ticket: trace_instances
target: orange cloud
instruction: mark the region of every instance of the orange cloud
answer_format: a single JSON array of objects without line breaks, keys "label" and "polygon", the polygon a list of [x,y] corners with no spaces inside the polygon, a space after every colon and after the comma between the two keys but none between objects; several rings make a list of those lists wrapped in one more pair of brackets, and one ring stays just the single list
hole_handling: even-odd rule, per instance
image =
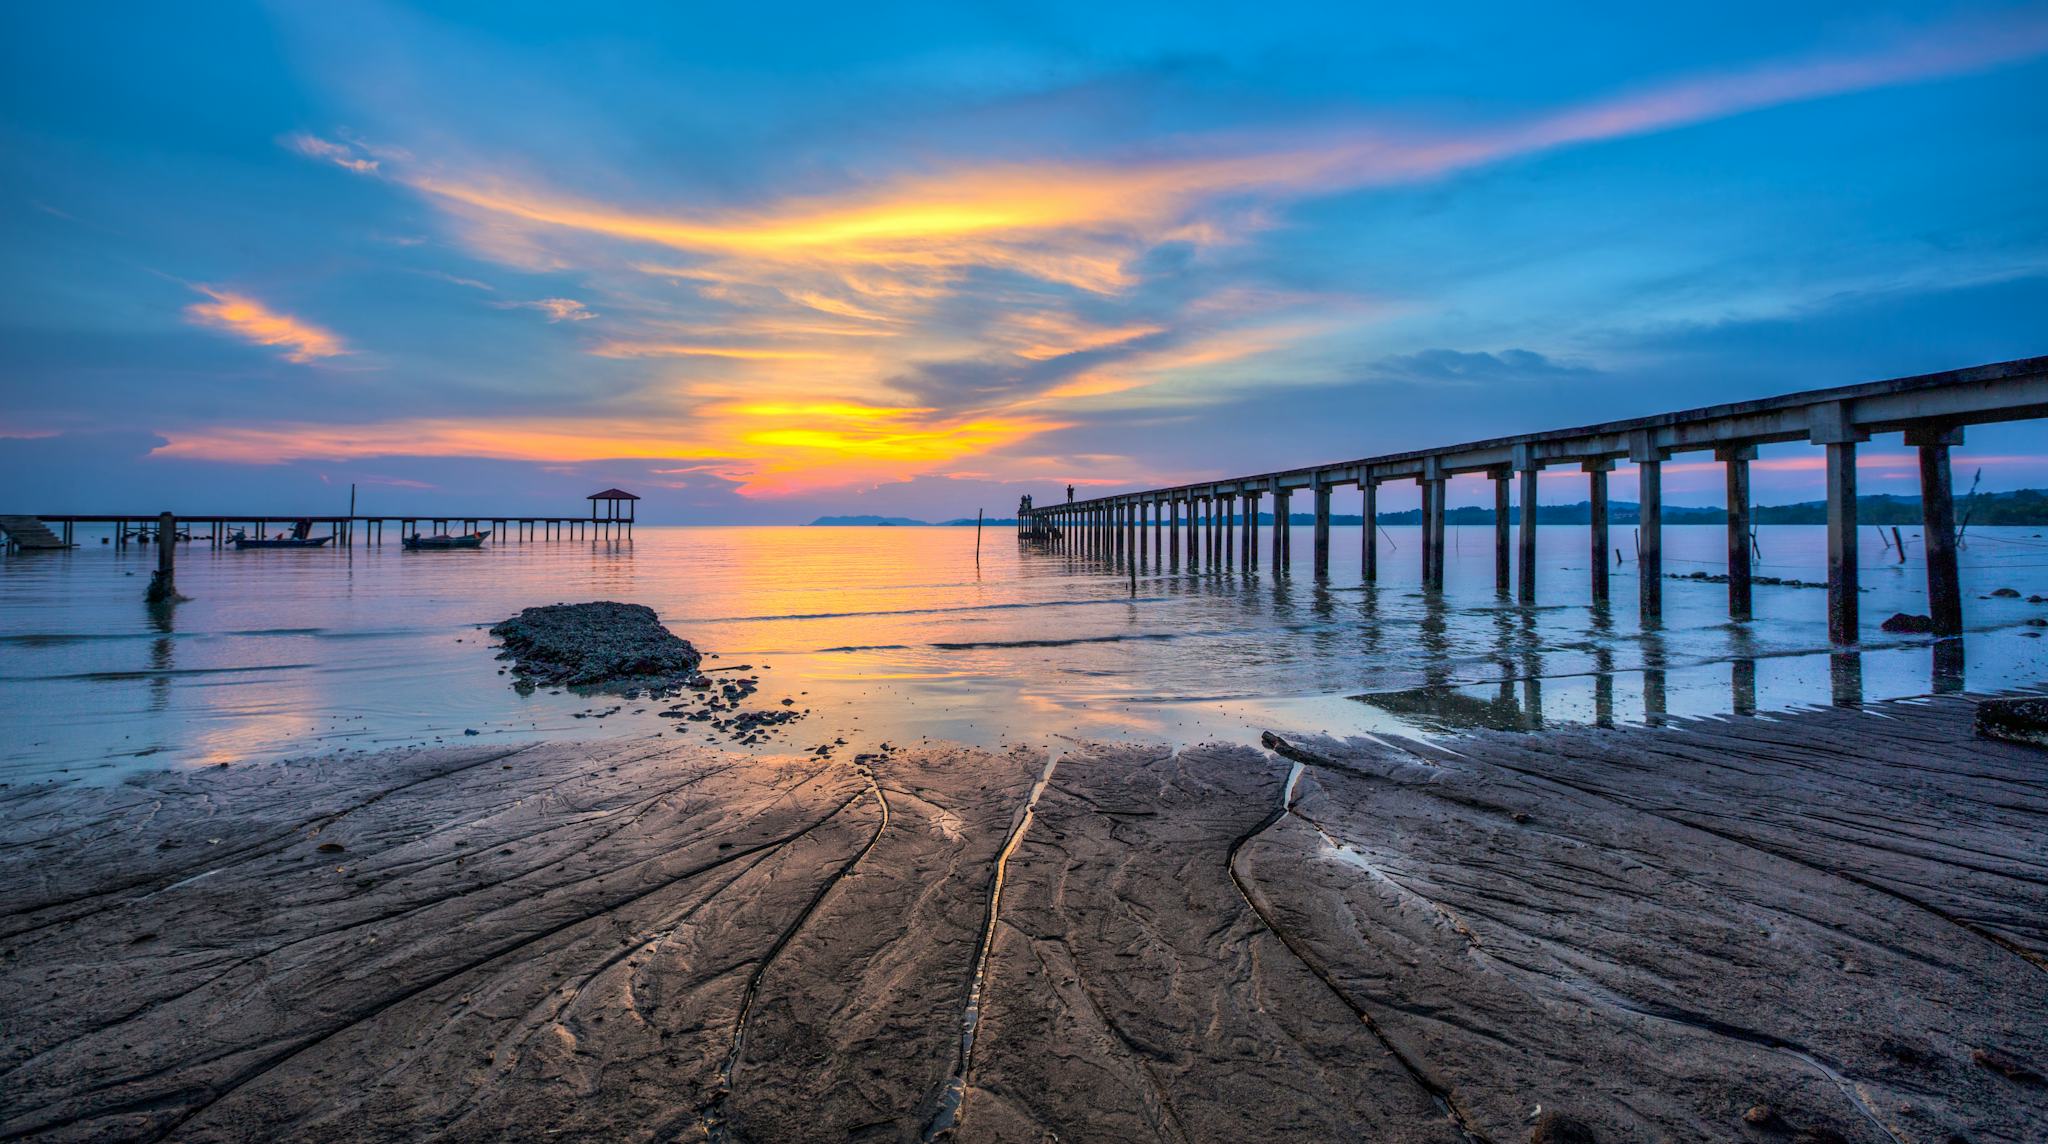
[{"label": "orange cloud", "polygon": [[213,300],[187,306],[185,312],[188,322],[222,331],[256,345],[284,347],[286,360],[303,364],[348,353],[340,339],[330,332],[287,314],[277,313],[252,297],[196,285],[196,290]]}]

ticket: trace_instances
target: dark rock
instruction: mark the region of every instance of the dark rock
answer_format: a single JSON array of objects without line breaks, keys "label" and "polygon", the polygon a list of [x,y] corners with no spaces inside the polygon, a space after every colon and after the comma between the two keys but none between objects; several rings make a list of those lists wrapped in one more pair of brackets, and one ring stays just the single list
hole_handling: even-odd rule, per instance
[{"label": "dark rock", "polygon": [[1980,1066],[2021,1084],[2037,1087],[2048,1084],[2048,1080],[2038,1071],[2005,1053],[1995,1049],[1977,1049],[1972,1052],[1972,1061]]},{"label": "dark rock", "polygon": [[2022,594],[2015,589],[2008,587],[2002,587],[1992,591],[1991,596],[1997,598],[2020,598]]},{"label": "dark rock", "polygon": [[1590,1127],[1576,1118],[1554,1111],[1548,1111],[1539,1117],[1529,1139],[1531,1144],[1595,1144],[1596,1138]]},{"label": "dark rock", "polygon": [[1928,633],[1932,631],[1933,623],[1930,616],[1902,613],[1896,613],[1880,624],[1882,631],[1897,633]]},{"label": "dark rock", "polygon": [[1975,716],[1975,731],[1980,736],[2033,746],[2048,747],[2048,697],[2016,697],[1986,700],[1978,705]]},{"label": "dark rock", "polygon": [[667,686],[684,683],[696,675],[702,656],[692,645],[669,632],[649,607],[608,601],[529,608],[489,630],[504,642],[503,658],[513,658],[516,675],[530,686],[534,683],[582,688]]},{"label": "dark rock", "polygon": [[1748,1124],[1767,1131],[1780,1132],[1787,1130],[1789,1126],[1777,1111],[1766,1105],[1760,1104],[1751,1107],[1743,1115],[1743,1120]]}]

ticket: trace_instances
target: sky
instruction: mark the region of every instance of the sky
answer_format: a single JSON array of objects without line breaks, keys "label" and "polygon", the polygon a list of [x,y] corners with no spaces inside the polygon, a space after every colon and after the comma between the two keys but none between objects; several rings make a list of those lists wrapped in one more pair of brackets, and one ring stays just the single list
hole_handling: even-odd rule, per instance
[{"label": "sky", "polygon": [[[2048,4],[1591,5],[1146,4],[910,5],[24,3],[0,15],[0,506],[14,512],[340,512],[354,484],[362,512],[579,513],[585,494],[613,484],[642,494],[641,519],[677,523],[799,523],[828,512],[951,518],[1052,499],[1174,484],[2048,353]],[[2048,427],[1973,428],[1956,468],[1988,489],[2048,486]],[[1818,456],[1792,445],[1767,450],[1752,476],[1759,504],[1819,498]],[[1913,493],[1911,458],[1895,437],[1864,449],[1864,491]],[[1718,504],[1719,470],[1705,455],[1666,469],[1673,503]],[[1489,501],[1481,480],[1453,481],[1452,504]],[[1553,473],[1544,499],[1576,500],[1573,474]]]}]

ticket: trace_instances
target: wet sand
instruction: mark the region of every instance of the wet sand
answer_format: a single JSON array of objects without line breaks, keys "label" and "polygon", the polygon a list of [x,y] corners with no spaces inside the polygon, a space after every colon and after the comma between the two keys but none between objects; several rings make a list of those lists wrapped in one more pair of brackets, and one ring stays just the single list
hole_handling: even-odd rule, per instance
[{"label": "wet sand", "polygon": [[657,740],[434,751],[146,773],[116,787],[12,785],[0,798],[0,1137],[51,1139],[563,1139],[894,1140],[1568,1140],[1561,1113],[1599,1139],[2029,1140],[2048,1136],[2048,752],[1972,737],[1970,699],[1648,728],[1481,734],[1437,744],[1272,735],[1267,749],[1073,744],[1056,753],[931,746],[852,758],[755,757]]}]

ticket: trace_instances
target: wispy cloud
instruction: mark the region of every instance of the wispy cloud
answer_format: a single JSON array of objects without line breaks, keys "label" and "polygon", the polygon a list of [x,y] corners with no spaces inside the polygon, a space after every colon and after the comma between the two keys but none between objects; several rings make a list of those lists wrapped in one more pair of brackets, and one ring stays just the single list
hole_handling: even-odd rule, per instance
[{"label": "wispy cloud", "polygon": [[285,360],[305,364],[349,353],[340,338],[329,331],[293,316],[273,310],[258,300],[245,295],[201,285],[193,288],[211,300],[188,305],[185,310],[187,320],[194,324],[223,332],[255,345],[283,348]]},{"label": "wispy cloud", "polygon": [[381,164],[375,159],[366,157],[350,144],[336,142],[305,132],[295,132],[281,138],[280,143],[288,149],[308,158],[329,163],[360,174],[375,174]]},{"label": "wispy cloud", "polygon": [[[582,301],[566,298],[546,298],[534,300],[497,302],[491,304],[502,309],[532,309],[544,313],[550,323],[565,321],[582,321],[595,318],[599,315],[590,309]],[[456,280],[466,284],[491,289],[483,284],[463,280]]]}]

